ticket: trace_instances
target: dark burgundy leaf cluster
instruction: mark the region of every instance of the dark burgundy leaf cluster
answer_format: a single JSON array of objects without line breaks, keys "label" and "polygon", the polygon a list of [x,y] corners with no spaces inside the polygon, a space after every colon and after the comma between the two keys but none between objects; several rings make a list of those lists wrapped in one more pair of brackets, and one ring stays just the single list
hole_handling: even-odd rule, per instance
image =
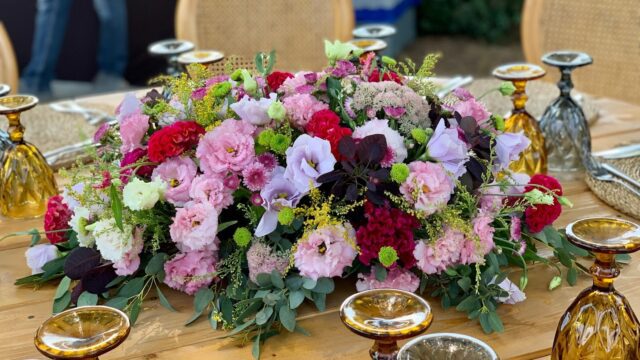
[{"label": "dark burgundy leaf cluster", "polygon": [[475,191],[484,181],[482,177],[488,172],[484,161],[490,161],[491,153],[492,140],[490,135],[479,127],[476,120],[471,116],[461,117],[459,113],[455,112],[454,115],[459,125],[466,142],[477,156],[471,157],[465,165],[467,171],[460,179],[462,183],[466,186],[469,191]]},{"label": "dark burgundy leaf cluster", "polygon": [[81,293],[85,291],[95,294],[99,294],[104,292],[108,284],[117,277],[114,269],[112,263],[103,263],[99,252],[95,249],[83,247],[77,247],[67,256],[64,266],[64,272],[66,276],[73,280],[80,280],[72,291],[72,302],[76,302]]}]

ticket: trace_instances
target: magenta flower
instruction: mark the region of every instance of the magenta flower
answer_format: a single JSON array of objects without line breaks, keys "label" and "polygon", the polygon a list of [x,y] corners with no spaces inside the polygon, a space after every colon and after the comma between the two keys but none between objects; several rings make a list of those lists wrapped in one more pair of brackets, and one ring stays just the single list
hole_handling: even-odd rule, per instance
[{"label": "magenta flower", "polygon": [[226,187],[221,176],[208,174],[203,174],[195,177],[191,183],[189,194],[190,198],[196,202],[207,203],[214,207],[215,210],[219,212],[233,203],[232,190]]},{"label": "magenta flower", "polygon": [[177,209],[175,218],[169,229],[171,237],[180,251],[187,252],[198,251],[207,248],[211,248],[217,251],[216,238],[218,223],[218,212],[211,204],[204,202],[202,203],[188,203],[186,207]]},{"label": "magenta flower", "polygon": [[271,171],[269,171],[259,162],[254,162],[242,171],[243,182],[248,189],[252,191],[258,191],[263,188],[270,178],[271,174]]},{"label": "magenta flower", "polygon": [[330,225],[317,229],[310,233],[306,239],[300,241],[294,255],[295,266],[299,269],[301,275],[316,280],[321,277],[330,277],[341,276],[344,268],[351,265],[357,254],[354,248],[355,242],[355,231],[349,223],[341,225]]},{"label": "magenta flower", "polygon": [[248,264],[250,280],[257,284],[257,274],[264,273],[269,274],[274,270],[278,272],[283,276],[289,265],[289,258],[284,254],[277,254],[270,246],[259,241],[254,241],[246,255]]},{"label": "magenta flower", "polygon": [[496,137],[496,145],[495,147],[496,151],[497,163],[495,164],[497,168],[496,171],[500,171],[506,169],[512,161],[518,160],[521,152],[525,150],[530,144],[530,140],[525,136],[523,131],[516,133],[510,133],[506,132],[501,134]]},{"label": "magenta flower", "polygon": [[465,164],[469,158],[467,151],[467,146],[465,142],[458,137],[458,130],[455,128],[446,128],[444,121],[440,121],[436,128],[427,145],[429,156],[434,159],[442,163],[446,170],[453,174],[456,179],[466,172]]},{"label": "magenta flower", "polygon": [[376,279],[374,272],[372,272],[367,275],[361,273],[357,275],[359,276],[356,285],[357,292],[374,289],[395,289],[414,292],[419,288],[420,279],[412,272],[398,267],[394,267],[389,270],[385,280],[381,282]]},{"label": "magenta flower", "polygon": [[431,244],[424,240],[418,241],[413,253],[417,261],[417,266],[426,274],[439,274],[450,266],[455,265],[459,262],[460,256],[459,250],[465,241],[465,237],[463,233],[450,227],[446,227],[441,238],[437,239],[435,243]]},{"label": "magenta flower", "polygon": [[169,159],[154,169],[152,179],[160,179],[167,184],[167,189],[165,193],[165,199],[169,202],[177,206],[182,206],[187,202],[191,200],[189,193],[192,181],[195,177],[197,172],[197,165],[188,157],[175,157]]},{"label": "magenta flower", "polygon": [[207,92],[207,88],[206,87],[202,87],[192,91],[191,96],[192,99],[195,100],[201,100],[206,96]]},{"label": "magenta flower", "polygon": [[255,157],[254,142],[252,135],[255,129],[251,124],[233,119],[227,119],[220,125],[210,132],[206,133],[198,145],[196,152],[196,156],[200,161],[200,167],[206,173],[225,173],[229,171],[236,172],[240,172],[253,161]]},{"label": "magenta flower", "polygon": [[267,152],[257,156],[256,160],[263,165],[266,169],[270,171],[275,169],[277,165],[277,161],[276,156],[271,153]]},{"label": "magenta flower", "polygon": [[410,203],[414,205],[416,209],[425,213],[425,215],[431,215],[447,204],[454,189],[454,183],[448,175],[442,165],[428,162],[415,161],[409,164],[410,172],[409,176],[400,187],[400,191],[406,200]]},{"label": "magenta flower", "polygon": [[194,251],[186,253],[178,253],[175,257],[164,264],[165,276],[164,283],[172,288],[186,293],[192,295],[202,288],[210,285],[214,278],[216,270],[215,266],[217,262],[217,253],[204,250],[202,251]]},{"label": "magenta flower", "polygon": [[315,180],[320,176],[333,170],[337,161],[331,151],[331,145],[329,141],[319,138],[303,134],[296,139],[294,143],[286,152],[286,156],[287,166],[284,175],[288,180],[292,182],[301,193],[307,193],[311,186],[316,187],[320,184]]}]

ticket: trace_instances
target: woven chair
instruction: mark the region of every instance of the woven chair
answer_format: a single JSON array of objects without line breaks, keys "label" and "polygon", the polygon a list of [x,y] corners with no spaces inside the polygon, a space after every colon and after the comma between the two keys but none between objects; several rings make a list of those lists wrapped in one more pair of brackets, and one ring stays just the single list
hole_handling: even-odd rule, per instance
[{"label": "woven chair", "polygon": [[352,0],[250,0],[180,0],[177,5],[176,22],[176,33],[178,38],[193,41],[198,49],[213,49],[223,51],[226,56],[235,55],[241,58],[253,61],[256,52],[276,50],[277,54],[276,69],[292,71],[303,70],[321,70],[326,64],[322,39],[345,41],[349,39],[355,22]]},{"label": "woven chair", "polygon": [[0,83],[8,84],[12,89],[12,93],[16,93],[18,89],[18,82],[19,82],[17,61],[11,41],[4,27],[2,22],[0,22]]},{"label": "woven chair", "polygon": [[[640,8],[638,0],[525,0],[521,26],[521,34],[524,53],[527,61],[542,65],[540,59],[544,53],[556,50],[579,50],[590,54],[595,61],[592,65],[576,70],[573,77],[576,89],[591,94],[616,98],[640,104],[640,76],[638,70],[640,63]],[[543,80],[554,81],[559,78],[559,70],[547,67],[548,75]]]}]

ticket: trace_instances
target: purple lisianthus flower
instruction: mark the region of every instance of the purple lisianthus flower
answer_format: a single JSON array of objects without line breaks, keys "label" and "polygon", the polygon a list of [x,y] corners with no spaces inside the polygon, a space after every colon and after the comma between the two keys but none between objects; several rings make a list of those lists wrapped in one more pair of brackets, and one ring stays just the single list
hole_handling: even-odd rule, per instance
[{"label": "purple lisianthus flower", "polygon": [[268,124],[271,120],[269,117],[267,112],[270,105],[277,99],[277,93],[271,93],[268,98],[262,98],[258,100],[248,97],[244,97],[239,101],[230,105],[231,109],[243,120],[257,126]]},{"label": "purple lisianthus flower", "polygon": [[294,208],[298,203],[302,195],[294,183],[293,183],[284,176],[285,171],[283,167],[279,167],[274,170],[274,174],[272,178],[260,192],[260,196],[263,202],[262,204],[266,211],[263,215],[255,231],[255,235],[259,237],[268,235],[276,229],[278,221],[278,214],[281,209],[285,207]]},{"label": "purple lisianthus flower", "polygon": [[502,133],[496,137],[496,142],[497,170],[502,170],[508,167],[511,162],[517,160],[519,157],[521,152],[530,145],[530,141],[524,134],[522,130],[518,133]]},{"label": "purple lisianthus flower", "polygon": [[27,259],[27,265],[32,269],[32,274],[36,274],[44,272],[42,268],[45,264],[59,257],[60,253],[55,245],[47,244],[39,244],[29,248],[26,252],[25,255]]},{"label": "purple lisianthus flower", "polygon": [[504,297],[498,297],[495,299],[502,303],[512,305],[522,301],[526,300],[526,295],[517,285],[512,282],[507,278],[497,285],[500,287],[500,288],[508,293],[508,295]]},{"label": "purple lisianthus flower", "polygon": [[136,97],[134,93],[127,93],[124,98],[122,102],[120,103],[116,109],[116,116],[119,123],[121,123],[123,118],[124,118],[135,113],[141,113],[142,108],[142,104],[140,100]]},{"label": "purple lisianthus flower", "polygon": [[465,164],[468,160],[467,146],[464,141],[459,138],[457,128],[445,128],[444,121],[440,121],[436,128],[427,145],[428,151],[430,157],[437,160],[442,163],[446,170],[450,172],[457,178],[466,172]]},{"label": "purple lisianthus flower", "polygon": [[336,160],[331,151],[331,146],[329,141],[304,134],[297,138],[293,145],[286,151],[286,158],[287,166],[284,174],[287,179],[293,183],[300,192],[304,193],[308,192],[311,186],[316,187],[319,185],[316,180],[320,176],[333,170]]},{"label": "purple lisianthus flower", "polygon": [[327,71],[331,73],[332,76],[340,78],[345,77],[349,75],[355,74],[357,71],[356,67],[354,66],[352,62],[345,60],[338,60],[333,68],[329,68]]}]

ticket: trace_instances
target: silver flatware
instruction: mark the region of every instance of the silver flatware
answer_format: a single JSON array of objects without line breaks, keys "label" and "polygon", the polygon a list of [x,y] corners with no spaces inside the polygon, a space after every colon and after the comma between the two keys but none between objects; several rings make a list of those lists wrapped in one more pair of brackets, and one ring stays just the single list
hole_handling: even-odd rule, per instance
[{"label": "silver flatware", "polygon": [[632,178],[622,171],[614,166],[610,164],[602,164],[602,166],[605,170],[614,175],[622,179],[636,187],[639,191],[640,189],[640,182]]},{"label": "silver flatware", "polygon": [[112,119],[112,117],[105,112],[98,110],[86,108],[80,105],[74,100],[70,100],[48,104],[54,111],[70,113],[76,113],[82,115],[89,125],[99,125]]},{"label": "silver flatware", "polygon": [[616,159],[627,158],[631,157],[640,156],[640,144],[633,144],[631,145],[623,146],[593,153],[593,156],[600,157],[606,159]]},{"label": "silver flatware", "polygon": [[586,167],[592,176],[594,178],[600,181],[613,182],[619,184],[623,186],[628,190],[640,198],[640,189],[635,187],[606,170],[604,166],[605,164],[601,164],[595,161],[593,157],[589,157],[589,161],[586,162]]}]

